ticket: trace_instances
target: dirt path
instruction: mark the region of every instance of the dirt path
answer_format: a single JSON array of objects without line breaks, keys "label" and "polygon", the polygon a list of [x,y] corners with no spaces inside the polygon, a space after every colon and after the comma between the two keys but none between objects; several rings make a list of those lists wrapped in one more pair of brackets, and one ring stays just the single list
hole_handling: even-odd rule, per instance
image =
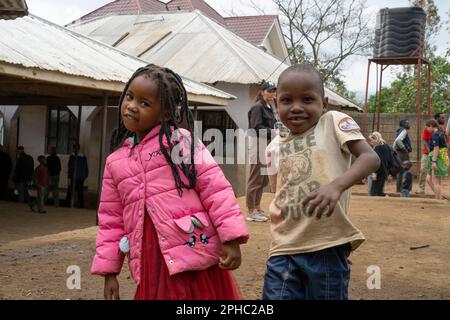
[{"label": "dirt path", "polygon": [[[376,198],[354,195],[350,212],[353,221],[365,234],[367,240],[351,257],[353,262],[350,289],[350,299],[450,299],[450,239],[448,235],[450,227],[450,206],[448,202],[425,199]],[[90,210],[74,210],[49,208],[49,213],[45,215],[33,214],[20,205],[13,203],[0,203],[0,299],[101,299],[103,294],[103,278],[89,275],[89,270],[95,247],[95,212]],[[251,239],[248,244],[242,247],[243,259],[242,266],[234,274],[246,299],[260,299],[270,237],[268,223],[248,223]],[[80,266],[81,272],[81,290],[70,290],[66,288],[67,268],[72,265]],[[122,299],[132,299],[135,288],[126,265],[120,277]],[[369,290],[365,284],[369,276],[366,269],[371,266],[378,266],[381,271],[381,290]],[[272,194],[264,194],[263,207],[267,210]],[[363,193],[365,186],[356,186],[355,191]],[[424,246],[428,247],[415,250],[409,248]],[[240,204],[244,204],[244,199],[240,199]]]}]

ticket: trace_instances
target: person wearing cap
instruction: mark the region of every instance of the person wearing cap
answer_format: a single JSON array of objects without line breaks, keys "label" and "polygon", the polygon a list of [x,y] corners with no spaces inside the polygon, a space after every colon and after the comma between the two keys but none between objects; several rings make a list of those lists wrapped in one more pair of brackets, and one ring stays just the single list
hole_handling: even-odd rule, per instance
[{"label": "person wearing cap", "polygon": [[30,155],[26,154],[23,146],[19,146],[16,151],[17,157],[13,180],[15,184],[18,191],[19,201],[24,202],[30,204],[30,199],[28,189],[29,184],[32,180],[34,172],[34,160]]},{"label": "person wearing cap", "polygon": [[[274,83],[269,81],[264,81],[261,85],[260,90],[256,99],[256,104],[252,107],[248,113],[249,129],[256,130],[257,143],[252,143],[251,147],[256,146],[255,150],[251,150],[251,155],[255,155],[250,162],[250,174],[247,187],[246,201],[248,212],[247,221],[253,221],[264,222],[268,220],[268,216],[261,210],[260,206],[263,190],[269,183],[268,176],[261,171],[264,167],[262,160],[265,154],[260,154],[258,146],[266,146],[271,142],[272,132],[275,126],[276,118],[274,109],[271,105],[275,103],[276,87]],[[265,141],[260,141],[262,139]]]}]

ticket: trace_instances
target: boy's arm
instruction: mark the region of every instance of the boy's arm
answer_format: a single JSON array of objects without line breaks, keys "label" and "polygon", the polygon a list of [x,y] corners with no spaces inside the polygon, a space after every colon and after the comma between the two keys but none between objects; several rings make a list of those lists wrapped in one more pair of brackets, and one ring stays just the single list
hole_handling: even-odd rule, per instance
[{"label": "boy's arm", "polygon": [[317,218],[320,219],[323,214],[330,216],[333,212],[336,205],[342,193],[356,183],[373,172],[377,171],[380,165],[380,160],[378,156],[365,140],[351,140],[346,143],[349,150],[356,158],[349,170],[329,184],[321,188],[315,192],[308,195],[302,203],[303,206],[307,208],[307,213],[313,213],[317,208]]}]

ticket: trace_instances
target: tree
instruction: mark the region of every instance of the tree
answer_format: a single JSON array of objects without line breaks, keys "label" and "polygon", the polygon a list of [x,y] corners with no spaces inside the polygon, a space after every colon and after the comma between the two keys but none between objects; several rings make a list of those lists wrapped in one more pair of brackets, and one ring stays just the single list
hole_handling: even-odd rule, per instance
[{"label": "tree", "polygon": [[353,55],[367,54],[367,50],[371,47],[372,30],[367,26],[370,20],[365,13],[365,0],[273,0],[281,14],[281,21],[291,60],[294,63],[308,63],[314,65],[323,75],[327,84],[334,84],[336,89],[341,84],[340,73],[343,61]]}]

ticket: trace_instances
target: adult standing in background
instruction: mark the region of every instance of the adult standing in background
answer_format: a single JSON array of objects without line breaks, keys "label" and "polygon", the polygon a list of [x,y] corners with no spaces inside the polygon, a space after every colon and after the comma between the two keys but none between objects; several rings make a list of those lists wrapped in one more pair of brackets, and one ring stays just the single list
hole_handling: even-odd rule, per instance
[{"label": "adult standing in background", "polygon": [[[70,206],[72,196],[73,184],[74,182],[75,186],[75,191],[78,195],[79,207],[84,209],[84,182],[88,175],[88,165],[86,157],[83,154],[79,153],[80,148],[80,144],[74,144],[73,147],[74,152],[70,156],[68,164],[68,184],[67,201]],[[75,167],[75,160],[76,162],[76,170]],[[75,174],[75,169],[76,171],[76,177]]]},{"label": "adult standing in background", "polygon": [[3,145],[0,145],[0,200],[6,200],[7,198],[9,177],[12,171],[12,164],[10,156],[4,151],[4,149]]},{"label": "adult standing in background", "polygon": [[32,180],[34,172],[34,160],[30,155],[26,154],[23,146],[19,146],[16,151],[17,155],[17,159],[13,178],[13,182],[14,182],[18,191],[19,201],[29,203],[30,199],[28,189],[29,184]]},{"label": "adult standing in background", "polygon": [[[404,161],[411,160],[409,155],[412,151],[412,145],[411,140],[408,134],[408,130],[410,129],[410,124],[408,120],[405,119],[400,121],[399,126],[396,132],[396,138],[393,144],[393,148],[397,153],[402,164]],[[397,192],[401,193],[401,188],[403,171],[401,171],[397,176]]]},{"label": "adult standing in background", "polygon": [[271,139],[272,131],[275,127],[276,119],[273,107],[276,91],[276,87],[274,83],[264,81],[261,86],[256,100],[256,104],[252,107],[248,113],[249,128],[256,131],[257,140],[256,145],[252,144],[251,149],[253,146],[252,155],[256,150],[256,159],[251,159],[250,168],[250,174],[247,187],[246,202],[248,210],[247,220],[250,221],[264,222],[268,220],[268,216],[261,209],[260,204],[264,188],[268,185],[269,181],[268,176],[260,171],[264,168],[262,159],[266,156],[259,150],[260,140],[263,139],[266,147],[270,143]]},{"label": "adult standing in background", "polygon": [[382,136],[379,132],[374,132],[369,135],[370,143],[373,147],[380,159],[380,165],[379,169],[370,176],[371,181],[371,186],[369,191],[369,195],[374,196],[385,196],[384,189],[385,183],[389,175],[390,168],[392,164],[392,156],[390,148],[385,142]]},{"label": "adult standing in background", "polygon": [[60,158],[57,156],[56,147],[50,146],[48,150],[49,155],[46,160],[48,171],[48,177],[49,179],[45,197],[45,203],[49,194],[52,193],[53,202],[55,207],[59,207],[59,182],[60,178],[61,166]]}]

